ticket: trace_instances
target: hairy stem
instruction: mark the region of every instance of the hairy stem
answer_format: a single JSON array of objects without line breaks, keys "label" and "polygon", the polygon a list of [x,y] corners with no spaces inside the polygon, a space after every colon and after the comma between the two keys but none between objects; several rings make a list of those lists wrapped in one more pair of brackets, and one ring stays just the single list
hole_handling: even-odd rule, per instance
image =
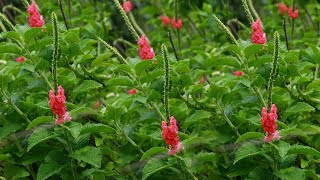
[{"label": "hairy stem", "polygon": [[[259,15],[253,5],[252,0],[247,0],[248,2],[249,7],[256,19],[260,19]],[[262,22],[261,23],[262,25]]]},{"label": "hairy stem", "polygon": [[128,63],[125,59],[117,50],[102,39],[99,37],[97,37],[98,40],[108,48],[111,52],[117,56],[120,62],[120,63],[124,64],[128,64]]},{"label": "hairy stem", "polygon": [[268,85],[268,107],[266,108],[271,108],[272,102],[272,89],[274,80],[276,76],[277,65],[279,56],[279,35],[277,31],[274,34],[274,48],[273,59],[272,68],[270,74]]},{"label": "hairy stem", "polygon": [[170,117],[169,106],[169,86],[170,74],[169,67],[168,52],[166,47],[163,43],[162,46],[162,50],[164,62],[164,68],[165,72],[164,77],[165,77],[164,86],[164,106],[166,118],[166,119],[164,120],[169,121]]},{"label": "hairy stem", "polygon": [[250,24],[254,22],[254,20],[250,10],[248,6],[247,0],[242,0],[242,2],[245,12],[250,23]]},{"label": "hairy stem", "polygon": [[215,21],[218,25],[228,36],[235,45],[239,46],[239,44],[231,32],[228,27],[224,25],[218,17],[214,14],[212,14],[212,16]]},{"label": "hairy stem", "polygon": [[14,26],[8,19],[4,14],[0,13],[0,20],[2,20],[8,27],[9,25],[9,28],[13,31],[17,32],[17,30]]},{"label": "hairy stem", "polygon": [[57,64],[59,57],[59,39],[58,24],[57,17],[55,13],[53,11],[52,15],[53,31],[53,37],[54,45],[53,50],[52,67],[52,74],[54,86],[54,91],[56,92],[58,86],[57,75]]}]

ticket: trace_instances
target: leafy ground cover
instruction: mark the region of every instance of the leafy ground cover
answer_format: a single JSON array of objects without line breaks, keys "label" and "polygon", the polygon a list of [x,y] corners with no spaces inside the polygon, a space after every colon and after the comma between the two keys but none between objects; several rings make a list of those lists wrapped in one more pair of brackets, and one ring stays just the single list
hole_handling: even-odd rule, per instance
[{"label": "leafy ground cover", "polygon": [[33,1],[1,1],[0,28],[0,179],[181,179],[320,179],[320,83],[319,74],[320,52],[320,0],[286,0],[282,1],[266,0],[257,1],[247,0],[236,1],[230,0],[181,0],[125,1],[83,0]]}]

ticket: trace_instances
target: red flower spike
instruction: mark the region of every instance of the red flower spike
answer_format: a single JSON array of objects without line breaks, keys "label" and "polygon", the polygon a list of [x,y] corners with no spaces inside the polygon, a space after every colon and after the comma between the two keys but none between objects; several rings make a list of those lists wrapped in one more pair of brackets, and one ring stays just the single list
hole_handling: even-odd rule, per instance
[{"label": "red flower spike", "polygon": [[155,54],[153,50],[153,48],[151,48],[147,40],[145,35],[141,35],[143,36],[139,39],[138,44],[140,49],[139,50],[139,54],[141,59],[144,60],[150,60],[154,58]]},{"label": "red flower spike", "polygon": [[168,127],[167,124],[165,121],[162,121],[162,135],[164,139],[165,140],[167,145],[170,146],[169,154],[172,155],[176,153],[182,149],[182,144],[179,140],[178,132],[178,128],[176,123],[176,119],[172,116],[170,118],[170,124]]},{"label": "red flower spike", "polygon": [[281,15],[285,15],[283,14],[285,13],[288,11],[288,7],[283,3],[279,3],[277,4],[279,11],[279,12]]},{"label": "red flower spike", "polygon": [[25,61],[25,58],[23,56],[19,56],[21,57],[16,58],[16,62],[20,63]]},{"label": "red flower spike", "polygon": [[299,14],[299,10],[297,9],[293,11],[292,5],[288,10],[288,14],[291,19],[297,19]]},{"label": "red flower spike", "polygon": [[131,89],[126,92],[130,95],[133,95],[137,93],[137,90],[135,89]]},{"label": "red flower spike", "polygon": [[175,17],[174,16],[171,22],[173,28],[177,29],[181,29],[182,27],[182,19],[179,19],[177,22]]},{"label": "red flower spike", "polygon": [[29,20],[28,18],[29,26],[32,27],[42,27],[44,24],[45,23],[42,16],[40,14],[36,6],[36,4],[34,0],[31,5],[28,7],[27,12],[28,10],[28,14]]},{"label": "red flower spike", "polygon": [[265,136],[264,141],[266,142],[270,142],[276,139],[280,139],[281,138],[278,131],[277,130],[277,124],[276,124],[278,117],[277,112],[277,108],[275,104],[273,104],[271,108],[271,112],[269,114],[266,107],[263,107],[261,114],[261,120],[260,118],[263,128],[264,132],[267,133],[267,136]]},{"label": "red flower spike", "polygon": [[55,95],[55,92],[52,90],[49,91],[49,100],[50,98],[49,104],[55,116],[56,114],[58,117],[56,120],[56,124],[59,125],[65,122],[65,121],[69,121],[72,119],[67,111],[66,102],[66,98],[64,94],[64,90],[61,85],[58,88],[58,93],[59,94]]},{"label": "red flower spike", "polygon": [[245,74],[241,71],[239,70],[234,72],[233,71],[233,75],[239,77],[243,76]]},{"label": "red flower spike", "polygon": [[162,21],[163,26],[166,27],[170,24],[171,20],[170,17],[166,16],[160,16],[160,18]]},{"label": "red flower spike", "polygon": [[266,39],[266,35],[263,31],[261,26],[260,19],[257,19],[252,25],[252,36],[251,38],[253,43],[256,44],[265,44],[267,40]]},{"label": "red flower spike", "polygon": [[129,13],[132,9],[133,5],[132,7],[132,4],[130,0],[127,1],[122,4],[123,10],[124,8],[125,13]]}]

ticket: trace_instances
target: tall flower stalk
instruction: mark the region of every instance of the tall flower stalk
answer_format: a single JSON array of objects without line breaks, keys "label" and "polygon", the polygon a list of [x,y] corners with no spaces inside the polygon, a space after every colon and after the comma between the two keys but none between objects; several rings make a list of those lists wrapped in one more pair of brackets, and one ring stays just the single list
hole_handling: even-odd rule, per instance
[{"label": "tall flower stalk", "polygon": [[242,0],[242,2],[245,12],[250,23],[253,23],[254,21],[254,19],[252,15],[248,5],[247,0]]},{"label": "tall flower stalk", "polygon": [[167,48],[163,43],[162,48],[162,50],[164,62],[164,68],[165,72],[164,76],[165,80],[164,85],[164,100],[163,98],[165,113],[166,120],[167,122],[170,118],[169,105],[169,96],[168,98],[169,92],[169,81],[170,79],[169,62]]},{"label": "tall flower stalk", "polygon": [[233,35],[228,27],[224,25],[218,17],[214,14],[212,14],[212,16],[215,21],[220,28],[221,29],[224,31],[235,45],[239,46],[239,44],[236,39]]},{"label": "tall flower stalk", "polygon": [[66,17],[64,11],[63,6],[61,0],[58,0],[58,3],[60,8],[61,14],[62,14],[66,29],[68,30],[69,29]]},{"label": "tall flower stalk", "polygon": [[52,74],[54,86],[54,92],[58,91],[57,90],[58,85],[57,76],[57,64],[59,57],[59,40],[58,23],[56,14],[53,11],[51,18],[52,16],[53,30],[53,40],[54,44],[53,49],[52,66]]}]

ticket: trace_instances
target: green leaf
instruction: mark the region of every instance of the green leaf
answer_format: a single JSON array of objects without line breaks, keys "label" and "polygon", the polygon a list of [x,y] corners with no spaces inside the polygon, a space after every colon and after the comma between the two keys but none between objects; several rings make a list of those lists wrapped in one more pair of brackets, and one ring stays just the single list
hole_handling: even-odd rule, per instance
[{"label": "green leaf", "polygon": [[58,151],[52,151],[48,153],[48,154],[45,158],[44,162],[39,166],[37,177],[38,180],[43,180],[47,179],[53,175],[59,173],[61,170],[63,166],[58,162],[60,158],[62,152]]},{"label": "green leaf", "polygon": [[2,32],[0,35],[1,38],[8,38],[21,42],[21,35],[17,32],[11,31],[7,31],[9,32]]},{"label": "green leaf", "polygon": [[277,172],[275,172],[275,176],[276,175],[280,178],[282,179],[280,180],[305,180],[305,175],[303,170],[295,167],[289,167],[291,168],[283,169],[282,169]]},{"label": "green leaf", "polygon": [[73,91],[74,94],[77,94],[83,92],[89,92],[93,90],[93,89],[97,89],[103,86],[102,85],[102,84],[99,83],[95,81],[91,80],[84,80],[84,81],[80,86],[76,87]]},{"label": "green leaf", "polygon": [[53,116],[42,116],[38,117],[31,122],[28,126],[27,129],[28,130],[32,128],[41,124],[49,123],[50,122],[54,122],[53,118],[51,117]]},{"label": "green leaf", "polygon": [[228,93],[228,91],[227,87],[223,87],[219,86],[214,83],[213,82],[210,86],[209,91],[209,97],[212,97],[216,99],[216,100],[220,100],[224,95]]},{"label": "green leaf", "polygon": [[307,124],[300,124],[299,123],[298,128],[303,131],[306,135],[319,134],[320,134],[320,127],[315,125]]},{"label": "green leaf", "polygon": [[291,107],[286,110],[287,113],[297,113],[308,112],[315,111],[315,108],[308,104],[304,102],[298,102],[298,103]]},{"label": "green leaf", "polygon": [[184,128],[185,128],[194,123],[200,123],[201,120],[210,118],[212,116],[210,112],[202,110],[197,110],[196,112],[186,119],[184,123],[183,124]]},{"label": "green leaf", "polygon": [[9,163],[5,163],[4,166],[4,176],[8,179],[13,180],[25,177],[26,180],[29,175],[29,172],[25,170],[26,169],[18,166],[16,166],[14,165]]},{"label": "green leaf", "polygon": [[86,147],[83,148],[75,151],[73,154],[69,155],[71,157],[79,161],[82,161],[92,165],[98,168],[102,167],[101,166],[102,155],[100,150],[99,148],[86,146]]},{"label": "green leaf", "polygon": [[248,157],[257,155],[261,153],[261,152],[255,144],[249,143],[245,143],[236,151],[235,155],[235,159],[233,164],[235,164],[239,161],[243,159]]},{"label": "green leaf", "polygon": [[140,160],[141,161],[146,159],[150,157],[151,156],[157,155],[159,154],[168,153],[168,149],[163,147],[152,147],[152,148],[146,151],[142,156]]},{"label": "green leaf", "polygon": [[71,121],[71,122],[66,125],[68,126],[66,126],[68,130],[71,134],[73,137],[73,138],[77,138],[80,134],[82,128],[82,124],[80,123]]},{"label": "green leaf", "polygon": [[92,108],[86,107],[80,107],[75,109],[74,109],[69,112],[70,116],[74,118],[79,115],[98,115],[98,113],[94,110]]},{"label": "green leaf", "polygon": [[320,152],[313,148],[308,146],[298,145],[295,145],[291,146],[291,147],[288,152],[288,154],[299,154],[310,155],[318,157],[320,157]]},{"label": "green leaf", "polygon": [[121,117],[125,110],[123,109],[125,108],[119,107],[108,106],[107,109],[107,119],[114,120],[120,120]]},{"label": "green leaf", "polygon": [[134,70],[135,68],[135,71],[138,76],[142,74],[147,68],[152,66],[153,65],[153,61],[148,61],[148,60],[146,61],[141,61],[136,64]]},{"label": "green leaf", "polygon": [[279,154],[281,158],[284,158],[285,157],[287,153],[290,148],[290,144],[283,141],[278,141],[274,143],[276,144],[276,148],[277,149]]},{"label": "green leaf", "polygon": [[12,133],[16,132],[18,130],[23,127],[23,124],[16,122],[12,122],[10,123],[9,123],[2,127],[0,127],[0,139],[2,139],[11,134]]},{"label": "green leaf", "polygon": [[307,137],[307,135],[301,130],[294,127],[293,128],[289,128],[280,130],[279,133],[281,137],[281,138],[285,139],[295,137]]},{"label": "green leaf", "polygon": [[5,43],[1,43],[0,46],[0,54],[3,53],[11,53],[19,55],[23,54],[22,53],[21,49],[18,45],[11,43],[7,42]]},{"label": "green leaf", "polygon": [[233,67],[240,68],[241,64],[240,66],[240,63],[237,58],[230,56],[224,56],[220,57],[221,56],[217,57],[218,58],[214,59],[214,64],[217,65],[225,65]]},{"label": "green leaf", "polygon": [[261,139],[263,138],[263,134],[258,132],[248,132],[246,133],[241,135],[236,141],[236,143],[238,143],[249,140],[256,139]]},{"label": "green leaf", "polygon": [[157,159],[159,158],[153,158],[155,159],[150,159],[147,164],[143,167],[142,172],[142,180],[144,180],[150,176],[151,175],[157,172],[167,168],[171,166],[169,165],[167,165],[164,161]]},{"label": "green leaf", "polygon": [[36,145],[42,142],[53,138],[57,136],[58,135],[55,135],[46,129],[41,127],[40,127],[36,129],[29,138],[28,141],[28,146],[27,151],[28,151]]},{"label": "green leaf", "polygon": [[133,82],[132,81],[129,77],[125,76],[121,76],[119,77],[113,78],[108,81],[107,84],[109,86],[132,86]]},{"label": "green leaf", "polygon": [[253,55],[258,53],[263,49],[264,45],[257,44],[254,44],[247,46],[244,50],[245,57],[248,58]]},{"label": "green leaf", "polygon": [[35,39],[37,35],[38,36],[41,33],[43,33],[43,29],[41,28],[31,28],[27,30],[26,30],[24,34],[23,35],[24,41],[27,45],[29,44],[31,40]]},{"label": "green leaf", "polygon": [[103,124],[92,124],[88,123],[84,125],[81,130],[81,134],[88,133],[107,133],[114,134],[116,130],[111,127]]},{"label": "green leaf", "polygon": [[195,157],[193,161],[195,161],[197,163],[201,164],[205,162],[212,161],[217,161],[218,157],[217,154],[213,153],[207,153],[202,152],[198,153]]},{"label": "green leaf", "polygon": [[194,136],[196,137],[192,137],[187,139],[182,142],[184,148],[188,149],[187,150],[193,147],[194,147],[205,144],[210,144],[210,141],[209,143],[208,139],[201,137],[200,137]]}]

